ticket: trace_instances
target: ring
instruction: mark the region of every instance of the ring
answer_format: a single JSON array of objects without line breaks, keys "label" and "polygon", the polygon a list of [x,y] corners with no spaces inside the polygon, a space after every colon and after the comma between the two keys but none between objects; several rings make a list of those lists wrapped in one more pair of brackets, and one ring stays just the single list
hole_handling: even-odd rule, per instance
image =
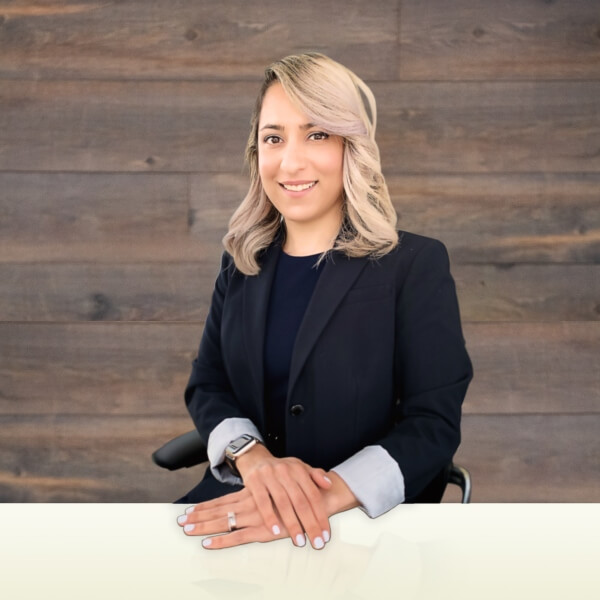
[{"label": "ring", "polygon": [[231,511],[227,513],[228,525],[230,533],[231,532],[235,530],[237,528],[236,517],[234,512]]}]

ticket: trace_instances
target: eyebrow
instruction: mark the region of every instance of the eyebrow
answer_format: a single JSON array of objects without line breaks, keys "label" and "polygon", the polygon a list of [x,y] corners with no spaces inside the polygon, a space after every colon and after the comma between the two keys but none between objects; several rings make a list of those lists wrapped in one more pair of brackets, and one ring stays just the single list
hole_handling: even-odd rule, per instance
[{"label": "eyebrow", "polygon": [[[266,129],[273,129],[278,131],[282,131],[285,129],[283,126],[276,124],[265,124],[264,126],[260,128],[260,132]],[[300,126],[301,129],[307,130],[312,128],[316,126],[314,123],[307,123],[305,124]]]}]

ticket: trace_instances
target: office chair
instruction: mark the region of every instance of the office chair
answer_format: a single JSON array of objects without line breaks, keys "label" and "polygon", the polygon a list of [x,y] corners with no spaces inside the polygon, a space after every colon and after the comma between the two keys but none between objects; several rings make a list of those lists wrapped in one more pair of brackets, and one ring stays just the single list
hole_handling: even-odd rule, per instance
[{"label": "office chair", "polygon": [[[152,460],[158,466],[172,471],[182,468],[188,468],[207,461],[206,445],[196,430],[192,430],[169,441],[152,454]],[[410,500],[411,503],[440,502],[447,483],[459,486],[462,492],[462,499],[461,503],[466,504],[470,503],[471,493],[471,477],[467,469],[451,463],[418,497]]]}]

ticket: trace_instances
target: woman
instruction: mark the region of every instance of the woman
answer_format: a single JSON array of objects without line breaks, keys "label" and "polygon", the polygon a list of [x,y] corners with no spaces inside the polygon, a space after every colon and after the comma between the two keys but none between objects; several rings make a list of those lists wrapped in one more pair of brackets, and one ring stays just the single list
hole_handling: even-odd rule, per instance
[{"label": "woman", "polygon": [[186,391],[186,403],[196,427],[207,442],[210,465],[202,482],[180,502],[198,503],[177,520],[187,535],[228,534],[205,538],[204,547],[216,548],[289,536],[296,545],[303,546],[307,536],[314,548],[322,548],[330,536],[328,516],[358,505],[373,518],[402,502],[439,500],[447,468],[460,441],[460,409],[472,372],[462,335],[455,291],[444,246],[435,240],[395,230],[396,216],[380,169],[379,152],[375,141],[376,105],[370,89],[351,71],[323,55],[311,53],[284,58],[268,68],[255,106],[246,154],[251,180],[249,192],[233,216],[224,242],[225,252],[199,350]]}]

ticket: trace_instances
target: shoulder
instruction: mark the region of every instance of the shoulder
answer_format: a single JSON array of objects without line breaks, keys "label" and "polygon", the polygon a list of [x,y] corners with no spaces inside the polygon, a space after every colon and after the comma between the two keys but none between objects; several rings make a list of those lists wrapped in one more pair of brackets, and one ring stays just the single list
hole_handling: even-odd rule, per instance
[{"label": "shoulder", "polygon": [[420,265],[442,264],[447,266],[449,262],[447,250],[445,246],[440,240],[433,238],[406,231],[398,231],[398,243],[394,249],[387,254],[375,261],[383,266],[387,265],[395,270],[400,270],[404,272]]}]

